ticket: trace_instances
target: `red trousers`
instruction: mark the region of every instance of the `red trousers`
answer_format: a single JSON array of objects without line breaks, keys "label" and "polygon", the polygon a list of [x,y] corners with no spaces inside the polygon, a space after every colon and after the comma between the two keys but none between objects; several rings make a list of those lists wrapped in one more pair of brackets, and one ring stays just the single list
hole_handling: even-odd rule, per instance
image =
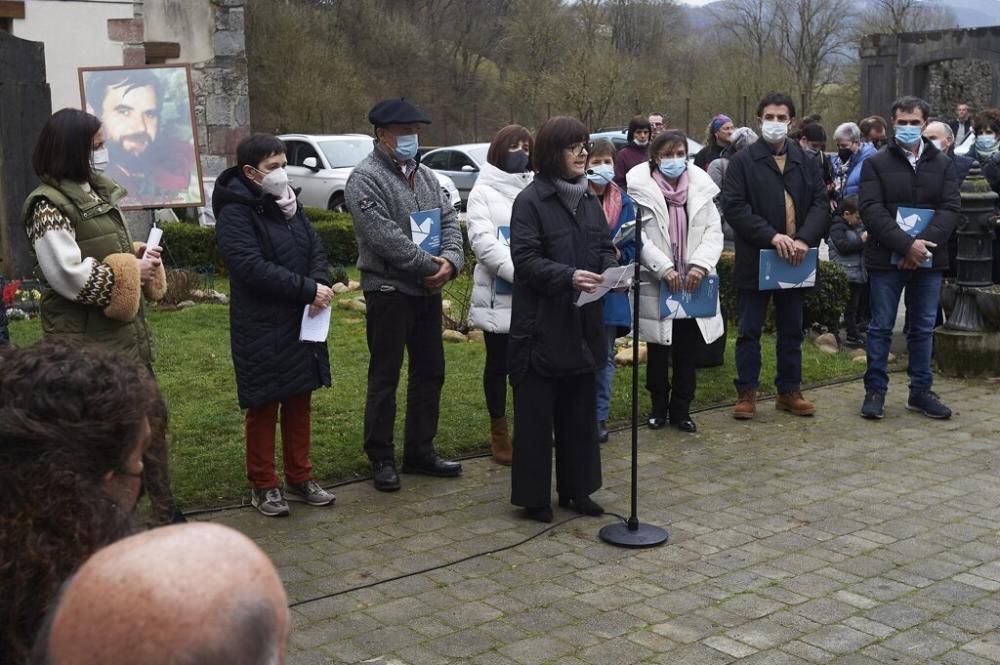
[{"label": "red trousers", "polygon": [[278,422],[280,405],[280,420],[284,473],[287,483],[302,483],[312,478],[312,467],[309,459],[311,416],[311,392],[282,400],[278,400],[247,409],[245,417],[247,475],[252,487],[259,489],[275,488],[279,485],[275,469],[275,428]]}]

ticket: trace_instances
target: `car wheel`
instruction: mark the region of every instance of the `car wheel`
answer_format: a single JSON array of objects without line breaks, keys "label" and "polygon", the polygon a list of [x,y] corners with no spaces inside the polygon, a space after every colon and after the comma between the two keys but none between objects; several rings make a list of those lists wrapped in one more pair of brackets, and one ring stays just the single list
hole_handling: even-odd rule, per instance
[{"label": "car wheel", "polygon": [[328,210],[339,212],[347,212],[347,208],[345,198],[343,192],[337,192],[332,195],[328,203]]}]

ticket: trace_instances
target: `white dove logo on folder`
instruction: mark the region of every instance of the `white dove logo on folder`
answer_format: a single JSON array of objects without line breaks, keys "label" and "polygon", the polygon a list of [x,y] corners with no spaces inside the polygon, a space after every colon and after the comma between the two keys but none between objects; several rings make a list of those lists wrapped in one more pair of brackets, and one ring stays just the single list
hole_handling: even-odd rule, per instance
[{"label": "white dove logo on folder", "polygon": [[411,228],[412,238],[415,243],[419,245],[423,244],[431,232],[433,227],[433,221],[429,218],[424,220],[423,222],[419,222],[411,216]]},{"label": "white dove logo on folder", "polygon": [[411,240],[423,250],[435,255],[439,255],[441,244],[441,232],[440,209],[435,209],[410,214],[411,234]]},{"label": "white dove logo on folder", "polygon": [[912,231],[917,227],[917,225],[921,220],[919,214],[911,214],[904,217],[901,211],[897,210],[897,225],[904,231],[911,235],[913,235]]}]

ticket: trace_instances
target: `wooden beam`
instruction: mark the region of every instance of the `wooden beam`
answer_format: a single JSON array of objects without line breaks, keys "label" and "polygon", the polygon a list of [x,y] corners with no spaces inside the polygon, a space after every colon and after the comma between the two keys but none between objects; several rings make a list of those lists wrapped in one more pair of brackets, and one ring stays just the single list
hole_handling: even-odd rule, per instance
[{"label": "wooden beam", "polygon": [[22,0],[0,0],[0,18],[15,19],[25,19],[25,2]]},{"label": "wooden beam", "polygon": [[156,63],[163,62],[168,59],[175,59],[180,57],[180,47],[179,43],[173,42],[150,42],[146,41],[144,44],[147,63],[151,64]]}]

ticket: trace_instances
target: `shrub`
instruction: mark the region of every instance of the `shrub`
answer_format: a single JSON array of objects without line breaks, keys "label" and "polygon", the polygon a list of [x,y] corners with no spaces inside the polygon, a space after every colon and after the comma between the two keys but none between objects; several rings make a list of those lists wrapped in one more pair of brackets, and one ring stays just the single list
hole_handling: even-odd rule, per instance
[{"label": "shrub", "polygon": [[[849,288],[846,275],[841,267],[832,261],[820,261],[817,277],[817,286],[807,291],[805,301],[804,326],[808,327],[815,323],[821,325],[830,331],[838,331],[839,321],[849,299]],[[734,323],[737,318],[736,289],[732,279],[734,263],[734,254],[727,252],[722,255],[716,267],[720,278],[720,305],[723,313],[729,321]],[[769,304],[769,311],[765,329],[769,331],[773,330],[773,304]]]},{"label": "shrub", "polygon": [[198,271],[188,268],[166,269],[166,280],[167,286],[165,295],[160,302],[165,305],[175,305],[187,300],[193,300],[193,291],[201,285],[203,277]]},{"label": "shrub", "polygon": [[193,268],[203,272],[210,271],[224,272],[224,265],[218,251],[213,228],[184,223],[169,223],[162,226],[163,234],[161,244],[166,265],[176,268]]}]

